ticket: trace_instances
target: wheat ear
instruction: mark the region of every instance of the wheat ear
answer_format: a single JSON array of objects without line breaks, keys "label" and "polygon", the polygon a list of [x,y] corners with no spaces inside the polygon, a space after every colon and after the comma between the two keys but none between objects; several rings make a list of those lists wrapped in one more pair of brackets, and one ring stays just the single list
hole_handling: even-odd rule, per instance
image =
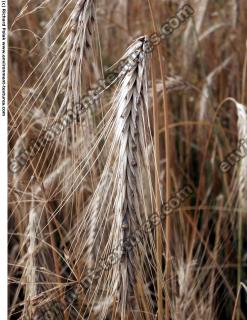
[{"label": "wheat ear", "polygon": [[70,34],[69,35],[66,42],[66,51],[63,58],[64,64],[62,72],[63,78],[62,85],[65,89],[65,94],[62,106],[67,105],[67,109],[72,109],[75,104],[79,102],[82,95],[81,89],[82,81],[82,74],[84,70],[83,63],[88,62],[92,51],[93,34],[95,23],[95,8],[93,0],[79,0],[77,3],[71,15],[69,23]]},{"label": "wheat ear", "polygon": [[[241,211],[239,212],[238,221],[238,256],[237,279],[237,287],[239,287],[241,283],[242,271],[242,258],[243,236],[243,216],[246,217],[247,209],[247,148],[247,117],[246,106],[238,102],[233,98],[227,98],[224,102],[228,100],[232,101],[235,104],[237,113],[238,120],[237,120],[239,148],[243,148],[241,149],[245,152],[241,153],[237,182],[238,188],[238,198]],[[237,312],[237,319],[240,319],[241,302],[239,302]],[[234,153],[236,154],[238,151],[237,149]]]},{"label": "wheat ear", "polygon": [[27,249],[28,258],[27,267],[25,272],[26,274],[27,285],[26,286],[26,295],[28,302],[29,300],[30,306],[27,308],[30,309],[26,312],[30,315],[34,314],[34,309],[32,306],[32,302],[35,298],[37,294],[36,273],[36,263],[35,259],[37,243],[37,227],[39,220],[39,216],[41,212],[35,208],[35,202],[33,198],[32,200],[31,209],[29,213],[29,221],[27,229],[27,241],[28,251]]},{"label": "wheat ear", "polygon": [[247,139],[247,115],[246,106],[238,102],[233,98],[228,98],[223,102],[227,101],[231,101],[235,104],[238,120],[237,119],[238,135],[238,142],[240,147],[242,147],[244,152],[241,157],[241,161],[239,162],[238,181],[239,195],[239,199],[240,205],[242,210],[246,211],[247,207]]},{"label": "wheat ear", "polygon": [[136,255],[133,250],[128,250],[126,244],[129,238],[140,225],[142,219],[141,214],[141,207],[140,203],[141,187],[140,167],[142,162],[143,146],[142,140],[144,132],[143,123],[145,109],[147,105],[147,78],[148,58],[144,50],[146,37],[138,39],[139,48],[139,52],[136,58],[136,63],[126,75],[121,84],[116,98],[117,108],[116,133],[119,138],[120,149],[119,150],[118,175],[118,182],[116,196],[116,200],[115,215],[121,224],[121,239],[123,242],[121,262],[119,266],[120,276],[119,296],[121,309],[121,319],[125,319],[126,313],[126,307],[130,306],[134,293],[134,287],[136,279],[135,275],[137,267],[141,262],[138,258],[138,252]]},{"label": "wheat ear", "polygon": [[246,107],[242,104],[236,102],[236,105],[238,117],[238,139],[240,143],[244,141],[245,141],[245,150],[246,154],[242,160],[240,161],[239,174],[239,189],[240,203],[243,209],[247,212],[247,151],[246,147],[247,137],[247,116]]},{"label": "wheat ear", "polygon": [[[42,314],[49,314],[49,308],[45,307],[35,307],[34,304],[39,295],[46,295],[46,283],[50,282],[46,275],[42,270],[50,262],[43,244],[44,238],[41,229],[47,221],[44,216],[45,206],[42,204],[43,190],[46,190],[48,196],[52,197],[52,194],[56,191],[56,187],[64,173],[64,170],[70,165],[71,161],[70,159],[65,159],[60,166],[44,179],[42,188],[38,185],[32,186],[32,198],[31,207],[29,213],[29,220],[26,231],[27,258],[26,263],[25,276],[27,281],[26,290],[26,294],[28,305],[24,311],[32,318],[37,319],[42,318]],[[57,309],[59,313],[59,308],[57,308]]]},{"label": "wheat ear", "polygon": [[[100,315],[101,319],[105,318],[110,301],[117,301],[117,309],[120,314],[121,319],[126,319],[127,314],[131,314],[131,309],[136,309],[137,301],[135,294],[135,288],[137,272],[145,284],[143,266],[145,247],[145,243],[138,242],[129,251],[129,238],[141,229],[141,225],[147,218],[147,207],[150,202],[149,196],[144,196],[144,180],[148,179],[148,185],[151,189],[148,142],[150,137],[147,132],[148,122],[148,74],[149,60],[145,51],[146,37],[140,37],[128,48],[122,59],[129,61],[128,67],[123,68],[119,84],[114,95],[109,120],[106,121],[106,127],[110,128],[107,139],[111,137],[108,155],[102,176],[80,228],[83,229],[87,224],[92,226],[93,221],[97,226],[102,222],[99,232],[100,240],[97,240],[95,227],[91,228],[92,236],[86,237],[86,241],[92,253],[97,251],[98,257],[93,258],[90,264],[99,270],[95,289],[93,283],[88,291],[89,299],[95,299],[108,302],[97,306],[98,309],[102,308]],[[104,177],[111,170],[112,174],[104,189]],[[101,270],[99,260],[106,257],[105,268]],[[107,257],[114,256],[114,263]],[[101,205],[98,209],[98,199],[101,199]],[[147,193],[153,196],[153,190]],[[79,251],[84,252],[81,245]],[[86,244],[84,248],[88,252]],[[97,209],[92,212],[93,207]],[[101,243],[99,252],[99,241]]]}]

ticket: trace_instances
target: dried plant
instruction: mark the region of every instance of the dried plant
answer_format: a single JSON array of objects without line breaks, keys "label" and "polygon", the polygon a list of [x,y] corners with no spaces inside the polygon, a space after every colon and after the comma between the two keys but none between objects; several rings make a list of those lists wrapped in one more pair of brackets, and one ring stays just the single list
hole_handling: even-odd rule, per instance
[{"label": "dried plant", "polygon": [[[9,246],[9,320],[80,320],[184,320],[246,319],[246,291],[239,288],[246,287],[246,255],[244,251],[247,204],[246,152],[244,144],[236,151],[240,143],[247,140],[246,90],[247,56],[246,46],[247,2],[242,0],[212,1],[133,1],[56,0],[52,1],[19,1],[9,3]],[[187,3],[193,8],[193,14],[180,24],[177,12]],[[234,157],[235,161],[227,172],[222,171],[221,163]],[[184,197],[184,186],[189,186],[193,192]],[[93,95],[93,103],[88,102]]]}]

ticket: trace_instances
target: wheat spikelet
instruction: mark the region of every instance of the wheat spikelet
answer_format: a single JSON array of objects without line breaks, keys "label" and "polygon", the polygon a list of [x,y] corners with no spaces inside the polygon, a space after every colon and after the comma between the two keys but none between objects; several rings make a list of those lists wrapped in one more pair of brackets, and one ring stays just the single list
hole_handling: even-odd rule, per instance
[{"label": "wheat spikelet", "polygon": [[246,214],[247,206],[247,151],[246,147],[247,131],[247,117],[246,106],[238,102],[235,99],[231,98],[226,99],[231,101],[235,104],[238,118],[237,122],[238,130],[238,142],[240,147],[242,143],[242,145],[244,153],[242,154],[241,159],[239,163],[238,181],[239,195],[239,199],[241,207],[244,211],[245,215]]},{"label": "wheat spikelet", "polygon": [[212,305],[209,304],[209,296],[207,290],[202,290],[201,286],[203,282],[208,283],[209,279],[208,275],[211,273],[208,271],[204,271],[198,264],[195,260],[188,262],[183,261],[181,258],[178,260],[177,275],[178,289],[178,293],[175,299],[174,318],[176,320],[198,320],[196,319],[208,320],[215,319],[215,314],[214,316]]},{"label": "wheat spikelet", "polygon": [[[245,212],[247,212],[247,150],[245,147],[246,156],[241,160],[240,164],[239,173],[239,187],[240,201],[241,205]],[[239,142],[243,141],[243,139],[246,143],[247,131],[247,116],[246,107],[240,103],[236,103],[238,118],[238,136]]]},{"label": "wheat spikelet", "polygon": [[[39,232],[42,225],[41,221],[43,220],[44,210],[42,206],[37,204],[37,201],[33,201],[31,209],[29,213],[29,223],[27,229],[27,238],[26,242],[28,246],[26,268],[24,272],[24,276],[27,283],[26,286],[26,293],[24,313],[24,318],[26,315],[28,319],[40,320],[43,319],[47,320],[55,317],[62,318],[62,314],[61,305],[57,302],[59,298],[57,295],[57,290],[54,291],[55,275],[50,270],[54,269],[53,263],[50,257],[51,253],[44,246],[42,242],[44,242],[44,237]],[[53,308],[55,304],[57,308]]]},{"label": "wheat spikelet", "polygon": [[[34,199],[32,202],[31,209],[29,215],[29,222],[27,230],[27,242],[29,242],[28,249],[27,253],[29,257],[28,260],[26,271],[27,286],[26,287],[26,296],[28,300],[29,301],[30,301],[34,300],[37,294],[36,275],[36,263],[35,259],[37,240],[37,227],[39,220],[38,216],[40,215],[40,211],[38,212],[37,213],[37,209],[34,208]],[[28,314],[33,314],[35,310],[32,310],[32,304],[30,310],[28,310]]]},{"label": "wheat spikelet", "polygon": [[126,75],[121,83],[117,94],[114,99],[114,103],[117,111],[115,129],[115,137],[117,137],[119,146],[117,167],[117,182],[115,200],[114,216],[116,220],[118,235],[116,238],[123,243],[121,260],[118,266],[114,267],[116,272],[120,273],[119,280],[119,297],[121,313],[121,319],[125,319],[126,313],[128,313],[134,297],[134,289],[136,278],[137,266],[141,264],[141,259],[138,250],[128,251],[127,246],[128,239],[140,225],[143,218],[141,212],[141,205],[140,201],[142,192],[141,165],[143,162],[142,157],[146,152],[144,145],[144,129],[143,124],[145,111],[147,107],[147,73],[148,61],[143,49],[146,38],[144,37],[137,40],[126,54],[131,54],[135,47],[138,52],[136,64]]},{"label": "wheat spikelet", "polygon": [[95,19],[95,9],[93,0],[82,0],[77,2],[76,6],[72,12],[68,28],[71,30],[66,42],[66,51],[63,58],[64,64],[62,72],[64,77],[62,86],[65,86],[65,97],[62,106],[68,104],[67,109],[72,109],[75,104],[79,102],[82,96],[81,87],[83,68],[83,64],[89,61],[90,55],[92,51],[92,41]]},{"label": "wheat spikelet", "polygon": [[[26,288],[26,298],[28,304],[25,311],[31,318],[36,320],[41,319],[48,319],[50,310],[49,311],[50,304],[39,307],[39,303],[35,308],[34,304],[39,295],[46,297],[47,285],[51,282],[52,276],[47,277],[45,272],[40,271],[47,266],[49,266],[48,270],[53,270],[49,268],[54,265],[49,256],[51,254],[44,246],[44,238],[42,230],[47,222],[45,214],[45,206],[42,202],[43,197],[44,199],[43,190],[47,191],[45,195],[51,199],[55,192],[60,180],[64,173],[64,170],[70,165],[71,161],[70,159],[65,159],[57,169],[55,170],[44,179],[42,186],[36,185],[32,185],[32,200],[29,215],[29,221],[27,226],[26,235],[27,258],[26,263],[25,275],[27,283]],[[46,301],[43,297],[39,300]],[[59,308],[57,308],[57,312],[59,312]]]},{"label": "wheat spikelet", "polygon": [[[141,217],[140,206],[138,196],[141,192],[139,183],[140,183],[138,168],[141,165],[140,154],[142,152],[139,137],[139,135],[143,133],[140,129],[140,125],[142,116],[142,110],[147,102],[145,95],[147,76],[146,72],[147,64],[147,59],[142,51],[139,56],[142,62],[137,62],[137,66],[132,69],[126,76],[122,84],[118,94],[118,112],[117,133],[120,137],[119,166],[119,180],[116,198],[117,205],[115,215],[120,217],[122,231],[121,236],[124,244],[141,222]],[[131,302],[131,297],[134,293],[136,266],[139,262],[132,252],[128,252],[127,248],[123,244],[123,254],[120,266],[120,293],[121,315],[122,319],[125,319],[125,309]]]}]

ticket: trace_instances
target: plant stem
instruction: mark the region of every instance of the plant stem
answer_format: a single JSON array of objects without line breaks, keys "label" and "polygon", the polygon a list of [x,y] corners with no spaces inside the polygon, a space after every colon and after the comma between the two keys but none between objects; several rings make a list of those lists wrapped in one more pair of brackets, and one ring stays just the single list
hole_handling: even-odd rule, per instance
[{"label": "plant stem", "polygon": [[[167,95],[165,82],[166,74],[165,66],[162,59],[162,53],[161,48],[158,44],[157,49],[159,62],[162,84],[162,91],[163,103],[164,117],[165,139],[165,143],[166,165],[165,170],[166,174],[165,187],[166,185],[165,199],[166,203],[170,198],[171,194],[170,165],[170,148],[169,125],[169,114],[168,99]],[[170,319],[170,306],[169,289],[168,283],[171,277],[170,252],[171,225],[171,216],[167,215],[165,221],[166,231],[165,229],[166,241],[166,249],[165,253],[166,261],[166,270],[165,274],[166,286],[165,311],[165,319],[168,320]],[[153,4],[152,0],[148,0],[153,28],[156,33],[158,29],[154,16]],[[162,292],[158,292],[158,320],[163,320],[162,315],[162,298]],[[160,256],[159,259],[163,259]]]}]

